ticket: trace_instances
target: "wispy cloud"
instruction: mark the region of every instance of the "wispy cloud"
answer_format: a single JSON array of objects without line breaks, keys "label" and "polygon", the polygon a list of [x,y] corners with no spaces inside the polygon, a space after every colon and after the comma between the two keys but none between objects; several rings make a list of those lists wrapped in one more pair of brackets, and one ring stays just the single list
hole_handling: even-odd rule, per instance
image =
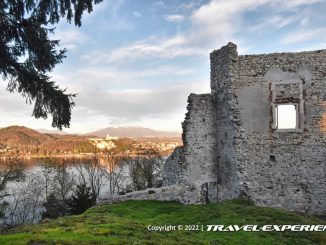
[{"label": "wispy cloud", "polygon": [[54,38],[60,40],[60,45],[63,47],[67,48],[68,50],[72,50],[77,49],[78,45],[86,43],[89,39],[89,36],[81,31],[73,27],[69,26],[68,28],[63,28],[55,31]]},{"label": "wispy cloud", "polygon": [[171,22],[181,22],[185,20],[185,16],[176,14],[172,15],[168,15],[164,17],[165,20]]},{"label": "wispy cloud", "polygon": [[99,52],[93,52],[82,57],[92,63],[105,63],[128,62],[146,59],[161,58],[166,58],[170,59],[182,56],[184,57],[188,56],[199,55],[207,55],[202,49],[194,47],[188,47],[184,45],[187,41],[185,36],[179,35],[166,39],[160,39],[152,37],[148,39],[115,49],[107,53]]},{"label": "wispy cloud", "polygon": [[316,3],[320,3],[324,1],[325,0],[308,0],[310,1],[302,0],[293,0],[287,1],[277,0],[279,1],[275,1],[275,5],[276,4],[280,7],[282,7],[289,8],[289,9],[304,5],[310,5]]},{"label": "wispy cloud", "polygon": [[[120,124],[140,123],[146,126],[167,129],[179,128],[184,116],[187,96],[191,92],[209,92],[209,52],[231,41],[238,44],[239,53],[260,51],[257,46],[261,46],[265,51],[275,47],[294,50],[325,48],[326,40],[325,15],[326,7],[325,0],[289,0],[192,0],[170,1],[151,1],[146,5],[137,4],[133,1],[118,0],[116,1],[106,1],[96,6],[93,13],[83,15],[83,26],[79,29],[62,23],[58,26],[55,38],[62,39],[61,46],[72,50],[63,64],[58,65],[51,77],[63,87],[68,87],[69,92],[78,93],[76,100],[77,105],[73,112],[72,127],[80,131],[87,128],[106,126],[108,122]],[[24,99],[17,95],[8,94],[4,89],[0,95],[0,110],[2,117],[1,122],[7,120],[20,122],[24,119],[33,125],[42,121],[31,118],[32,107],[24,104]],[[46,125],[50,127],[50,122],[46,121]]]},{"label": "wispy cloud", "polygon": [[[205,56],[213,49],[226,43],[231,40],[235,42],[242,43],[244,39],[239,35],[243,31],[244,19],[244,14],[256,10],[261,7],[269,7],[272,13],[267,13],[265,18],[257,23],[254,23],[249,30],[254,31],[265,30],[270,28],[277,29],[283,28],[294,23],[299,23],[303,19],[296,13],[292,13],[289,17],[287,11],[294,11],[295,8],[308,4],[306,1],[296,0],[285,2],[281,0],[248,0],[244,1],[240,0],[231,1],[223,0],[213,0],[192,11],[189,18],[189,27],[175,35],[168,37],[164,37],[154,36],[130,43],[107,51],[92,52],[82,56],[92,63],[103,63],[128,62],[144,60],[156,58],[165,59],[171,59],[179,57],[200,56]],[[184,15],[178,14],[164,16],[167,21],[177,22],[186,21]],[[163,2],[157,1],[153,5],[164,5]],[[312,0],[309,4],[320,2],[322,0]],[[189,6],[188,8],[196,4],[192,1]]]},{"label": "wispy cloud", "polygon": [[283,44],[289,44],[300,43],[308,41],[319,41],[319,42],[323,40],[326,41],[326,28],[322,27],[323,28],[318,28],[310,30],[302,29],[294,31],[291,32],[285,35],[281,40]]},{"label": "wispy cloud", "polygon": [[139,78],[153,77],[180,76],[184,76],[193,74],[196,72],[192,69],[184,67],[162,66],[157,66],[151,69],[137,70],[129,71],[131,70],[126,70],[122,73],[120,69],[103,67],[88,67],[83,69],[77,70],[77,73],[81,75],[79,77],[90,78],[97,80],[101,79],[101,80],[105,79],[112,82],[124,81],[131,80]]},{"label": "wispy cloud", "polygon": [[[164,87],[156,89],[135,89],[100,91],[89,90],[89,93],[84,93],[78,98],[77,102],[81,105],[87,105],[87,107],[97,113],[114,118],[125,118],[131,121],[140,120],[145,117],[154,117],[158,115],[173,113],[181,108],[185,109],[187,97],[191,91],[203,91],[204,89],[202,83],[191,83],[184,85],[180,85],[169,87]],[[92,95],[96,93],[96,97]]]},{"label": "wispy cloud", "polygon": [[197,8],[202,5],[204,0],[192,0],[190,1],[184,2],[179,5],[178,9],[183,9],[187,10]]},{"label": "wispy cloud", "polygon": [[261,31],[271,30],[271,29],[275,30],[283,28],[293,23],[298,22],[302,20],[302,17],[295,14],[288,16],[290,15],[276,15],[270,16],[267,18],[260,19],[257,24],[251,27],[250,30],[254,32]]}]

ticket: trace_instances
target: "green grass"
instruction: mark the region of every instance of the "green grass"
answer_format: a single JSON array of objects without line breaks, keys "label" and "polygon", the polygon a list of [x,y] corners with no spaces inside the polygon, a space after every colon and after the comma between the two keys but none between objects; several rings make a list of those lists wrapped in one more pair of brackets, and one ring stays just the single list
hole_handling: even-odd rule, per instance
[{"label": "green grass", "polygon": [[185,206],[175,202],[143,201],[129,201],[117,204],[97,206],[90,209],[81,215],[64,217],[36,225],[30,225],[17,228],[10,234],[4,234],[0,236],[0,244],[12,244],[16,245],[23,244],[76,244],[80,245],[87,244],[205,244],[248,244],[252,245],[269,244],[326,244],[326,232],[226,232],[186,231],[155,232],[147,229],[147,225],[185,225],[194,224],[203,225],[212,224],[235,225],[254,224],[258,225],[275,224],[322,224],[326,222],[316,218],[303,216],[279,209],[263,208],[254,206],[244,200],[234,200],[216,204],[200,205],[191,205]]}]

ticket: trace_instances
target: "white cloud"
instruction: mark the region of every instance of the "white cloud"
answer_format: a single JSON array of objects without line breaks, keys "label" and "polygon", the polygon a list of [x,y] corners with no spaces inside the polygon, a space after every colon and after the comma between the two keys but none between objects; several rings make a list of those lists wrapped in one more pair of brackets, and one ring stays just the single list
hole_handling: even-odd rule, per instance
[{"label": "white cloud", "polygon": [[[116,0],[114,1],[104,1],[96,5],[93,12],[90,14],[85,16],[85,21],[82,25],[87,24],[91,29],[95,27],[98,32],[109,31],[120,31],[129,30],[133,28],[133,24],[125,13],[126,0]],[[136,11],[131,13],[136,17],[140,14]]]},{"label": "white cloud", "polygon": [[281,8],[284,7],[289,9],[304,5],[311,5],[311,4],[323,2],[325,0],[308,0],[310,1],[304,0],[289,0],[287,1],[276,1],[276,5],[277,3]]},{"label": "white cloud", "polygon": [[[190,23],[190,27],[186,30],[184,30],[173,36],[161,38],[159,37],[151,37],[128,44],[106,52],[100,51],[92,53],[82,56],[92,63],[103,63],[130,62],[156,58],[167,59],[172,59],[178,57],[205,56],[214,49],[225,44],[230,41],[236,42],[245,50],[245,40],[238,35],[244,30],[244,19],[243,15],[260,7],[269,7],[270,13],[266,14],[266,19],[251,27],[249,30],[253,31],[271,28],[280,29],[296,22],[300,23],[301,16],[298,13],[287,16],[288,11],[294,11],[294,8],[309,4],[305,1],[301,0],[296,0],[284,2],[283,0],[236,0],[232,1],[226,0],[212,0],[208,3],[203,5],[192,12],[189,19]],[[178,21],[185,20],[183,15],[169,15],[165,18],[170,21]],[[316,3],[322,0],[314,0],[310,3]],[[160,5],[160,1],[155,3]]]},{"label": "white cloud", "polygon": [[305,17],[300,20],[300,24],[301,26],[305,26],[309,23],[310,19],[309,15],[308,17]]},{"label": "white cloud", "polygon": [[181,22],[185,20],[185,16],[181,15],[173,14],[175,15],[168,15],[164,17],[165,20],[171,22]]},{"label": "white cloud", "polygon": [[[196,68],[169,60],[170,65],[164,65],[164,59],[173,59],[179,57],[203,57],[203,62],[208,60],[208,53],[214,49],[231,41],[248,41],[238,34],[248,31],[246,14],[255,11],[266,17],[264,19],[250,20],[251,30],[266,30],[283,28],[293,24],[298,24],[298,29],[289,33],[281,40],[282,44],[302,43],[308,41],[319,40],[317,46],[323,47],[326,42],[325,38],[326,28],[307,29],[313,20],[313,11],[303,14],[298,7],[313,3],[322,2],[318,0],[294,0],[290,1],[278,0],[213,0],[198,7],[198,1],[192,0],[172,11],[177,14],[165,16],[166,20],[175,22],[182,21],[189,28],[180,30],[172,36],[154,36],[124,44],[114,49],[106,49],[102,46],[97,50],[85,50],[84,60],[79,61],[77,69],[67,71],[64,64],[61,73],[55,73],[52,79],[66,85],[74,92],[78,93],[76,100],[77,105],[73,112],[72,125],[82,128],[93,127],[100,124],[104,126],[108,122],[125,123],[123,124],[153,122],[158,123],[158,119],[163,120],[162,127],[170,122],[168,127],[172,128],[175,124],[179,125],[184,116],[187,96],[191,92],[209,92],[209,81],[187,83],[188,77],[181,80],[182,76],[192,75],[197,76]],[[114,2],[109,1],[104,7],[99,8],[98,12],[106,12],[110,19],[103,18],[96,30],[129,29],[133,26],[122,12],[124,1]],[[32,107],[25,105],[23,99],[18,100],[18,95],[5,95],[0,92],[0,111],[12,116],[5,118],[12,121],[26,118],[26,112],[32,126],[34,120],[30,117]],[[63,27],[56,33],[56,38],[62,39],[62,45],[71,49],[75,49],[90,38],[74,27],[70,28]],[[152,5],[158,12],[158,16],[163,16],[162,12],[171,13],[171,9],[167,10],[169,4],[159,1]],[[146,89],[142,89],[151,82],[156,82],[156,78],[167,81],[166,83],[158,82]],[[134,11],[130,16],[140,17],[141,13]],[[97,21],[95,14],[87,20]],[[239,45],[240,49],[246,46]],[[163,31],[158,33],[171,33]],[[205,72],[209,73],[209,67]]]},{"label": "white cloud", "polygon": [[207,55],[207,52],[199,48],[187,46],[185,45],[187,41],[185,36],[179,35],[166,39],[149,38],[149,39],[134,43],[130,45],[121,47],[113,50],[107,53],[97,52],[82,56],[91,63],[103,63],[130,62],[135,60],[157,58],[169,58],[169,59],[182,56]]},{"label": "white cloud", "polygon": [[[235,0],[231,1],[227,0],[213,0],[194,11],[191,17],[193,28],[192,37],[188,40],[198,43],[205,43],[208,45],[214,44],[215,46],[223,44],[230,40],[234,40],[239,32],[241,32],[245,28],[243,25],[243,14],[257,9],[261,7],[268,7],[269,13],[265,14],[267,20],[266,20],[264,24],[258,23],[258,29],[264,25],[276,25],[280,28],[296,21],[300,21],[301,14],[296,12],[296,16],[286,17],[289,13],[294,11],[295,8],[305,5],[321,2],[323,0],[304,1],[306,0],[293,0],[289,1],[277,0]],[[285,13],[282,16],[281,13]]]},{"label": "white cloud", "polygon": [[81,94],[76,101],[79,106],[87,106],[88,110],[92,110],[96,113],[114,118],[124,118],[130,121],[140,120],[146,117],[155,117],[159,115],[167,115],[176,111],[184,110],[186,108],[187,98],[190,92],[196,91],[201,92],[207,91],[206,89],[208,83],[190,83],[186,84],[168,87],[153,89],[135,89],[113,90],[106,91],[90,90],[86,93]]},{"label": "white cloud", "polygon": [[203,1],[204,0],[192,0],[192,1],[185,3],[181,3],[178,9],[185,9],[185,10],[197,8],[198,6],[202,5]]},{"label": "white cloud", "polygon": [[260,20],[257,25],[255,25],[250,28],[252,32],[260,31],[264,31],[273,29],[275,30],[283,28],[295,22],[301,21],[302,20],[301,16],[296,15],[298,14],[294,14],[290,16],[286,15],[277,15],[269,16],[266,18]]},{"label": "white cloud", "polygon": [[320,42],[313,44],[302,47],[300,49],[294,50],[297,52],[304,51],[308,51],[323,50],[321,49],[325,50],[326,48],[326,41],[322,41],[324,42]]},{"label": "white cloud", "polygon": [[310,29],[312,30],[303,29],[297,30],[289,33],[282,38],[281,42],[284,44],[302,43],[303,42],[317,40],[320,42],[321,40],[325,40],[326,32],[326,28],[318,28],[316,29]]},{"label": "white cloud", "polygon": [[133,80],[138,78],[155,77],[178,76],[184,76],[193,74],[196,72],[192,69],[183,67],[167,66],[157,66],[150,69],[145,69],[133,71],[127,70],[125,68],[124,72],[121,72],[121,69],[112,68],[104,67],[101,68],[97,67],[89,67],[86,69],[77,70],[77,74],[80,74],[80,79],[95,80],[93,79],[100,80],[108,80],[113,82],[122,81]]},{"label": "white cloud", "polygon": [[85,43],[89,40],[89,37],[84,33],[78,30],[76,30],[76,27],[72,26],[70,26],[64,30],[59,30],[55,31],[54,38],[60,40],[60,46],[63,47],[67,48],[69,50],[77,49],[78,45]]},{"label": "white cloud", "polygon": [[173,84],[177,84],[184,79],[196,75],[198,71],[194,67],[177,65],[162,65],[153,63],[141,69],[134,68],[134,69],[128,67],[122,63],[123,69],[119,66],[110,66],[100,65],[93,66],[89,64],[84,64],[72,72],[67,69],[60,70],[60,72],[56,71],[53,75],[53,80],[58,81],[62,88],[68,87],[68,92],[80,94],[87,93],[91,89],[96,89],[101,90],[109,88],[131,88],[154,87],[150,85],[158,86],[161,82],[157,82],[167,80],[169,83],[172,78]]}]

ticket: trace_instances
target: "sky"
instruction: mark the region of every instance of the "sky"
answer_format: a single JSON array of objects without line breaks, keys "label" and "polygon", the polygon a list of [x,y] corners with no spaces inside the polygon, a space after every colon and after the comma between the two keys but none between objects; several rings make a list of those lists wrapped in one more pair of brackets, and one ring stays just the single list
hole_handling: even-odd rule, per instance
[{"label": "sky", "polygon": [[[181,131],[181,123],[185,118],[188,94],[193,93],[209,93],[210,74],[209,53],[231,41],[237,44],[239,54],[248,54],[326,49],[326,0],[172,0],[163,1],[143,0],[104,0],[101,4],[97,5],[92,13],[83,15],[81,28],[62,20],[57,26],[53,38],[61,40],[60,47],[68,49],[67,57],[50,75],[54,81],[69,92],[77,93],[70,128],[63,130],[70,133],[85,133],[111,126],[139,126],[168,131]],[[9,93],[6,89],[7,83],[3,80],[0,84],[0,128],[12,125],[21,125],[36,129],[51,129],[51,117],[46,120],[32,118],[33,106],[26,104],[24,99],[18,94]]]}]

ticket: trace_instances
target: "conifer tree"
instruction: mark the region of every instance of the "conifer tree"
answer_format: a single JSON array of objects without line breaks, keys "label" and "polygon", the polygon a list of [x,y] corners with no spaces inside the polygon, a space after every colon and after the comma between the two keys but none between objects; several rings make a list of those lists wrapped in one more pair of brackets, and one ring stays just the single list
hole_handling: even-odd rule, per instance
[{"label": "conifer tree", "polygon": [[89,187],[84,183],[81,184],[77,185],[76,184],[76,188],[73,194],[68,201],[68,210],[69,214],[80,214],[82,213],[92,206],[96,204],[96,200],[94,196]]},{"label": "conifer tree", "polygon": [[33,116],[36,118],[42,118],[46,119],[48,115],[52,115],[52,126],[61,129],[64,127],[69,127],[71,118],[71,110],[74,105],[73,98],[75,94],[67,93],[66,89],[62,89],[52,80],[49,74],[52,71],[56,64],[61,63],[66,54],[66,49],[59,49],[59,40],[50,40],[49,34],[54,32],[54,25],[58,23],[61,18],[65,18],[70,23],[72,20],[76,26],[81,26],[81,19],[82,15],[86,10],[89,14],[93,9],[93,5],[101,2],[103,0],[0,0],[0,74],[4,80],[8,82],[8,90],[11,92],[17,91],[25,98],[27,103],[34,104]]},{"label": "conifer tree", "polygon": [[51,193],[46,199],[46,200],[43,205],[44,209],[44,210],[42,213],[42,218],[48,218],[52,219],[60,217],[65,215],[66,214],[66,210],[63,208],[65,207],[58,197],[53,193]]}]

